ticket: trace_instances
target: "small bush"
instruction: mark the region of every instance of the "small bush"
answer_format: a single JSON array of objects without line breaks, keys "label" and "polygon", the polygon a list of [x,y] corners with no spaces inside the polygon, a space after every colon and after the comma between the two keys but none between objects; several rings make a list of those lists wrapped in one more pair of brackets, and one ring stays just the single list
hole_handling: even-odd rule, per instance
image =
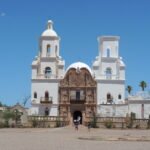
[{"label": "small bush", "polygon": [[7,120],[5,120],[4,125],[5,128],[9,128],[9,121]]},{"label": "small bush", "polygon": [[36,128],[38,126],[38,122],[35,120],[33,120],[32,123],[32,127]]},{"label": "small bush", "polygon": [[11,128],[14,128],[15,126],[15,124],[13,122],[11,125]]},{"label": "small bush", "polygon": [[129,116],[126,120],[126,124],[127,128],[132,128],[134,123],[135,122],[133,122],[135,118],[136,120],[136,113],[131,112],[130,117]]},{"label": "small bush", "polygon": [[150,116],[149,114],[149,119],[147,123],[147,128],[150,129]]},{"label": "small bush", "polygon": [[95,114],[94,114],[92,119],[91,123],[90,123],[92,128],[98,128],[97,123],[97,118]]},{"label": "small bush", "polygon": [[138,124],[134,127],[137,129],[141,128],[140,127],[140,125]]},{"label": "small bush", "polygon": [[61,127],[62,125],[62,124],[59,117],[58,119],[57,117],[56,122],[56,127]]},{"label": "small bush", "polygon": [[112,128],[113,126],[113,122],[110,120],[106,120],[108,121],[104,121],[106,122],[104,123],[106,128]]},{"label": "small bush", "polygon": [[0,122],[0,128],[4,128],[4,123],[2,122]]}]

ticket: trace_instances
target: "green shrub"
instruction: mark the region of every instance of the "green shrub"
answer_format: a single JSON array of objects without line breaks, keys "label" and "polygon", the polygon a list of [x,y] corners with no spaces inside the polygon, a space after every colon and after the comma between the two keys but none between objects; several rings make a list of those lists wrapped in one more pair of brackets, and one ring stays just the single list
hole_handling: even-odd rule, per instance
[{"label": "green shrub", "polygon": [[97,118],[95,114],[94,113],[91,123],[91,127],[94,128],[98,128],[97,123]]},{"label": "green shrub", "polygon": [[32,127],[36,128],[38,125],[38,121],[34,120],[32,122]]},{"label": "green shrub", "polygon": [[147,128],[150,129],[150,116],[149,114],[149,119],[147,123]]},{"label": "green shrub", "polygon": [[59,116],[56,120],[56,127],[61,127],[62,126],[61,123]]},{"label": "green shrub", "polygon": [[5,128],[9,128],[9,121],[7,120],[5,120],[4,125]]},{"label": "green shrub", "polygon": [[108,128],[112,128],[113,126],[113,122],[110,120],[108,120],[104,122],[105,127]]},{"label": "green shrub", "polygon": [[126,123],[127,128],[132,128],[134,123],[134,119],[136,119],[136,113],[131,112],[130,117],[127,118]]},{"label": "green shrub", "polygon": [[141,128],[140,127],[140,125],[138,124],[134,127],[137,129]]},{"label": "green shrub", "polygon": [[4,123],[2,122],[0,122],[0,128],[4,128]]}]

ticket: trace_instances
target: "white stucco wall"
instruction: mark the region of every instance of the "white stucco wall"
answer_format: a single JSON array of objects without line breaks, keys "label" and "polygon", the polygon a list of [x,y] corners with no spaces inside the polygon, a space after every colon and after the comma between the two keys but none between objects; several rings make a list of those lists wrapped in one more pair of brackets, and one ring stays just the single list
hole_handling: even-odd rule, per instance
[{"label": "white stucco wall", "polygon": [[45,74],[45,69],[46,67],[50,67],[52,71],[52,73],[51,74],[55,76],[56,76],[56,62],[54,61],[48,60],[50,61],[45,62],[41,62],[41,74],[45,75],[43,74]]},{"label": "white stucco wall", "polygon": [[[136,104],[129,104],[129,113],[133,112],[136,113],[136,118],[142,118],[142,103],[138,103]],[[148,104],[144,104],[143,102],[144,106],[144,110],[143,108],[144,112],[144,118],[148,119],[150,114],[150,104],[146,103]]]},{"label": "white stucco wall", "polygon": [[101,47],[101,51],[102,57],[107,57],[107,49],[110,49],[110,56],[116,58],[118,58],[118,45],[119,45],[118,41],[103,41]]},{"label": "white stucco wall", "polygon": [[98,105],[100,106],[96,108],[98,108],[97,111],[98,115],[102,117],[126,117],[126,115],[128,112],[128,105]]},{"label": "white stucco wall", "polygon": [[46,57],[47,55],[47,45],[50,45],[50,50],[51,48],[50,55],[48,56],[55,57],[56,57],[56,45],[57,47],[57,54],[59,57],[59,40],[51,40],[49,37],[46,41],[46,39],[43,39],[41,42],[42,53],[42,57]]},{"label": "white stucco wall", "polygon": [[[99,80],[97,84],[97,100],[98,104],[104,104],[102,103],[106,104],[107,100],[107,94],[110,93],[113,97],[115,104],[122,103],[124,102],[125,96],[124,98],[125,94],[125,89],[124,80],[122,83],[118,83],[118,81],[116,81],[112,82],[111,80],[106,82],[101,80]],[[121,94],[121,99],[118,99],[118,95]]]},{"label": "white stucco wall", "polygon": [[144,118],[147,118],[148,120],[150,113],[150,104],[144,104]]},{"label": "white stucco wall", "polygon": [[38,105],[34,106],[36,105],[32,105],[32,106],[28,111],[28,115],[39,115],[39,106]]},{"label": "white stucco wall", "polygon": [[117,73],[117,71],[116,62],[101,62],[100,76],[101,79],[106,79],[106,70],[107,68],[111,68],[112,72],[112,79],[116,79]]},{"label": "white stucco wall", "polygon": [[37,69],[36,68],[32,68],[32,79],[35,79],[37,76]]},{"label": "white stucco wall", "polygon": [[34,92],[37,92],[37,96],[36,103],[40,103],[40,99],[41,97],[45,97],[45,92],[48,91],[49,93],[49,97],[52,97],[53,104],[58,104],[58,81],[56,80],[52,80],[48,79],[44,81],[39,81],[39,80],[32,82],[32,88],[31,86],[32,94],[31,98],[32,100],[34,99],[33,96]]},{"label": "white stucco wall", "polygon": [[131,114],[131,112],[137,113],[136,114],[136,118],[141,118],[141,104],[129,104],[129,114]]}]

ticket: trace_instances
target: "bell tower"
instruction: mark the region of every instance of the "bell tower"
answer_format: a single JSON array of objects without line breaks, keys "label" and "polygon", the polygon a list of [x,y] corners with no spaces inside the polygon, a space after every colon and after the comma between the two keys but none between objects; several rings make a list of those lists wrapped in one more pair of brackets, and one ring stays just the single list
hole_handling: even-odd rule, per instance
[{"label": "bell tower", "polygon": [[64,66],[65,62],[64,61],[60,55],[59,47],[60,43],[60,38],[54,30],[53,27],[53,23],[50,19],[47,23],[47,28],[41,35],[39,42],[39,56],[37,56],[33,62],[32,67],[32,78],[39,78],[39,76],[44,78],[55,79],[61,78],[64,74]]},{"label": "bell tower", "polygon": [[50,19],[47,23],[47,28],[42,34],[40,39],[40,43],[41,57],[59,57],[59,46],[60,38],[54,30],[53,27],[53,23]]},{"label": "bell tower", "polygon": [[99,55],[98,55],[93,63],[93,70],[95,77],[95,78],[97,81],[97,96],[98,104],[102,104],[113,103],[113,104],[124,103],[125,93],[125,65],[122,59],[119,55],[119,41],[120,37],[116,36],[101,36],[103,37],[98,37],[98,43]]},{"label": "bell tower", "polygon": [[118,55],[119,40],[120,38],[117,36],[105,36],[103,37],[98,37],[99,48],[100,54],[101,52],[101,57],[104,58],[118,58],[119,56],[118,57],[119,53]]},{"label": "bell tower", "polygon": [[32,105],[31,114],[44,115],[47,111],[46,115],[57,116],[57,112],[58,110],[57,106],[58,102],[58,88],[60,79],[62,79],[64,75],[65,70],[64,69],[65,62],[60,55],[59,47],[60,43],[60,38],[57,34],[53,28],[53,22],[50,20],[48,20],[46,30],[41,34],[39,42],[39,52],[38,56],[36,56],[32,63],[32,74],[31,101]]}]

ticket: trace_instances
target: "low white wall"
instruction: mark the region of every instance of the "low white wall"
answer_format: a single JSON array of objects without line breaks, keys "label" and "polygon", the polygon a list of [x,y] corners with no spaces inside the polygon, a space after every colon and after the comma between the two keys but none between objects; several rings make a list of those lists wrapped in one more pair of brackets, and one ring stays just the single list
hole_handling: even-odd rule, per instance
[{"label": "low white wall", "polygon": [[128,105],[99,105],[98,110],[99,111],[97,111],[100,116],[103,117],[126,117],[126,115],[128,112]]}]

